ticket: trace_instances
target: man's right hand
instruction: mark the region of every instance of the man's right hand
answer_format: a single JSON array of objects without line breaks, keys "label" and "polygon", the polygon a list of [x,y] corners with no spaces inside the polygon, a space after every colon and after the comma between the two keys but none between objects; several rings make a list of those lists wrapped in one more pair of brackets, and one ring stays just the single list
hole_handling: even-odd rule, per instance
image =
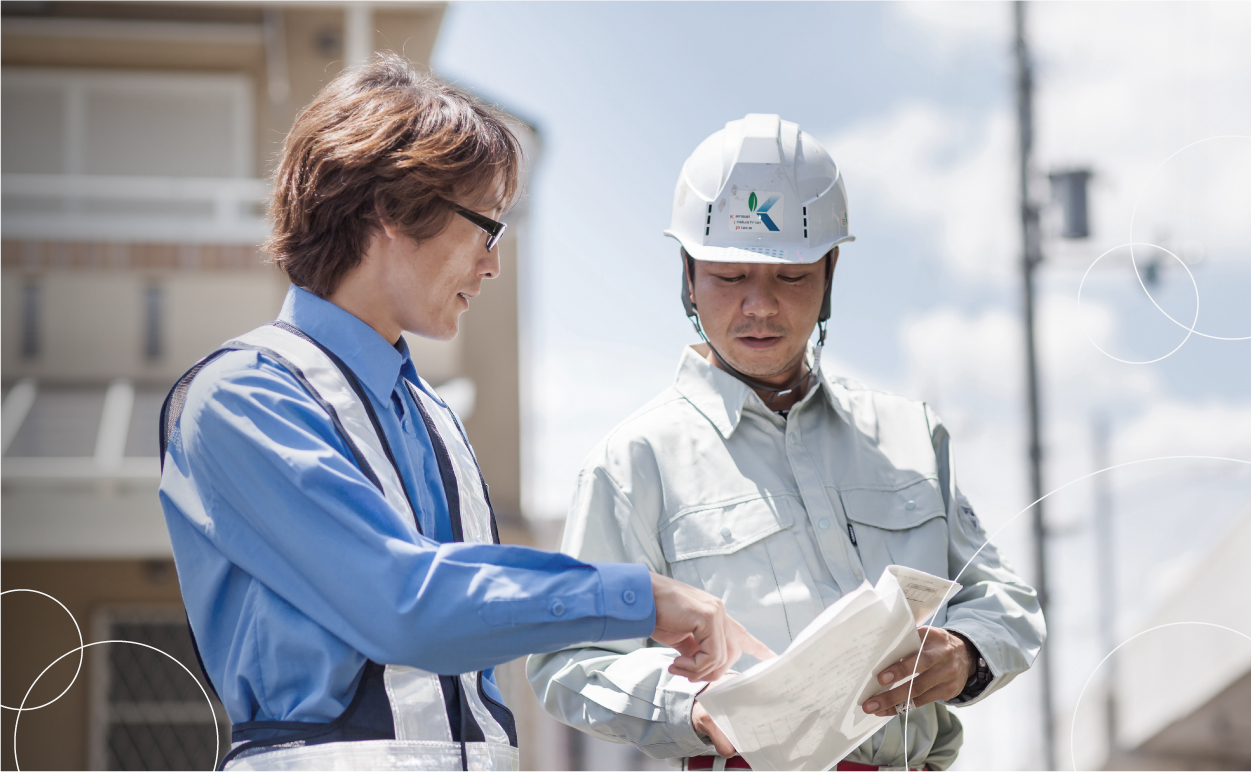
[{"label": "man's right hand", "polygon": [[651,637],[658,642],[676,649],[680,653],[669,668],[671,674],[683,676],[692,681],[716,681],[746,652],[762,661],[777,656],[727,614],[721,600],[701,590],[653,572],[651,576],[656,614],[656,626]]},{"label": "man's right hand", "polygon": [[[691,718],[694,731],[709,738],[719,755],[725,758],[729,758],[737,754],[737,751],[729,739],[713,720],[705,708],[697,700],[693,702]],[[734,677],[737,673],[731,673],[722,677],[712,684],[709,687]]]}]

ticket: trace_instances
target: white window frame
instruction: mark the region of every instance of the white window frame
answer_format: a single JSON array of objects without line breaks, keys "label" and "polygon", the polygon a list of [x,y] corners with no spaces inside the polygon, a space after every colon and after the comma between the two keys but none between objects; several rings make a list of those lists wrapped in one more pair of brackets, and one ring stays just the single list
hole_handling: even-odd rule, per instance
[{"label": "white window frame", "polygon": [[109,70],[67,70],[13,67],[4,69],[1,76],[4,90],[41,88],[60,93],[64,102],[65,138],[62,153],[65,175],[85,174],[86,120],[85,110],[87,92],[144,93],[168,93],[228,96],[233,104],[231,177],[248,178],[254,175],[255,151],[255,107],[251,78],[244,74],[202,73],[167,73]]}]

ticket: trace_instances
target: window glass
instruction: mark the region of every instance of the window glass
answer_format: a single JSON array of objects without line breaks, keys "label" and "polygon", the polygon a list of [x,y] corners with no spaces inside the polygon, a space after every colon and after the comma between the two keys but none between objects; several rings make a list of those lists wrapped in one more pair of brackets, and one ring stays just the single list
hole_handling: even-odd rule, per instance
[{"label": "window glass", "polygon": [[23,285],[22,296],[22,325],[21,352],[24,357],[34,357],[38,355],[40,347],[40,309],[41,289],[39,284],[34,281],[28,281]]},{"label": "window glass", "polygon": [[144,353],[146,360],[158,360],[164,354],[163,327],[163,312],[164,300],[161,285],[151,284],[145,288],[144,297]]}]

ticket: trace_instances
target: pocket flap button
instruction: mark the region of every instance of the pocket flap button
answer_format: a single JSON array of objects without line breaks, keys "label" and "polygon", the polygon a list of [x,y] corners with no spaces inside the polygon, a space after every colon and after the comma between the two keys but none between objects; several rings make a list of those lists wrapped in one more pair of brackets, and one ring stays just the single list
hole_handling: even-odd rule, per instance
[{"label": "pocket flap button", "polygon": [[905,507],[906,510],[914,510],[916,507],[916,502],[911,500],[906,502]]},{"label": "pocket flap button", "polygon": [[720,530],[721,536],[727,540],[731,538],[732,533],[731,529],[727,526],[723,526]]}]

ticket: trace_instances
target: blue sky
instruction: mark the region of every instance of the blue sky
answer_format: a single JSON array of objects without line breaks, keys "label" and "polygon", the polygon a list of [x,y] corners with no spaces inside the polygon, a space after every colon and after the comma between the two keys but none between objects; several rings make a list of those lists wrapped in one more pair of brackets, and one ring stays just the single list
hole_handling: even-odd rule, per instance
[{"label": "blue sky", "polygon": [[[704,137],[747,112],[777,112],[821,140],[844,170],[856,243],[845,246],[836,277],[827,366],[882,388],[929,400],[952,427],[965,490],[991,527],[1008,524],[998,541],[1028,576],[1027,518],[1009,519],[1028,503],[1025,479],[1015,197],[1010,7],[999,3],[473,3],[450,5],[433,61],[434,70],[536,124],[544,147],[528,188],[533,209],[522,271],[526,506],[533,517],[562,517],[580,461],[610,428],[671,382],[681,346],[696,340],[678,301],[677,245],[663,236],[680,164]],[[1091,417],[1111,417],[1114,463],[1181,453],[1251,458],[1251,342],[1193,337],[1173,355],[1152,365],[1125,365],[1097,352],[1090,340],[1122,359],[1152,359],[1172,349],[1187,333],[1155,311],[1134,278],[1127,251],[1114,249],[1091,271],[1077,305],[1082,274],[1103,251],[1133,239],[1163,244],[1193,263],[1194,284],[1166,257],[1155,299],[1176,318],[1189,321],[1200,298],[1199,332],[1228,337],[1251,336],[1251,173],[1251,139],[1210,140],[1164,160],[1193,141],[1221,135],[1251,135],[1250,12],[1245,4],[1045,4],[1033,7],[1031,29],[1038,65],[1037,196],[1046,199],[1045,171],[1078,164],[1093,167],[1091,240],[1070,244],[1048,236],[1038,307],[1050,486],[1091,472]],[[1120,571],[1126,631],[1178,582],[1233,519],[1250,514],[1251,476],[1244,467],[1178,462],[1137,467],[1115,476]],[[1077,485],[1052,502],[1055,652],[1061,710],[1067,710],[1098,658],[1090,593],[1090,488]],[[969,741],[961,766],[1027,768],[1038,763],[1031,680],[1027,675],[986,710],[964,712]],[[1140,261],[1161,254],[1140,247]]]}]

